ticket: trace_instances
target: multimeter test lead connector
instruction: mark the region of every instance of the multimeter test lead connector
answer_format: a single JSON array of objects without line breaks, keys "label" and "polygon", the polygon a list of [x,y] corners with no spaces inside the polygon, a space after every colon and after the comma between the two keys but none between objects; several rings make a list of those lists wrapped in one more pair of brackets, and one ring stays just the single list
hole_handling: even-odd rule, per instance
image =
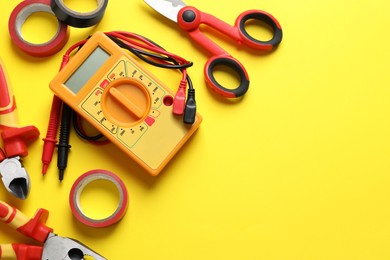
[{"label": "multimeter test lead connector", "polygon": [[195,89],[191,88],[188,91],[187,98],[185,106],[183,118],[183,122],[187,124],[192,124],[195,122],[196,116],[196,106],[195,93]]},{"label": "multimeter test lead connector", "polygon": [[[172,110],[173,114],[181,116],[183,114],[183,122],[186,124],[192,124],[195,122],[196,114],[196,110],[195,91],[193,87],[192,82],[189,76],[184,72],[183,72],[185,80],[183,78],[180,82],[179,87],[175,95],[173,103],[173,108]],[[187,83],[189,87],[186,100],[186,93]]]}]

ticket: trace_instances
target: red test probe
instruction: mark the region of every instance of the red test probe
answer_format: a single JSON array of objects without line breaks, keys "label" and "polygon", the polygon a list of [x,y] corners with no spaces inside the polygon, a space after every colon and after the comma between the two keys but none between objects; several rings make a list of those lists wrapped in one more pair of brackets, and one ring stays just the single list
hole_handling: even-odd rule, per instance
[{"label": "red test probe", "polygon": [[[53,98],[50,115],[46,137],[42,140],[44,141],[44,145],[42,153],[42,164],[43,162],[42,175],[46,174],[48,167],[51,162],[57,142],[56,138],[58,130],[62,104],[62,100],[57,97],[54,94]],[[87,41],[85,40],[70,47],[64,55],[61,63],[60,70],[68,63],[70,59],[70,55],[73,50],[83,45]]]},{"label": "red test probe", "polygon": [[[53,97],[48,126],[47,132],[45,138],[43,138],[44,144],[42,155],[42,164],[43,162],[42,174],[46,174],[47,170],[52,158],[57,141],[56,138],[59,124],[59,120],[61,111],[62,101],[61,99],[54,95]],[[60,70],[67,64],[70,58],[68,51],[63,57],[61,65]]]}]

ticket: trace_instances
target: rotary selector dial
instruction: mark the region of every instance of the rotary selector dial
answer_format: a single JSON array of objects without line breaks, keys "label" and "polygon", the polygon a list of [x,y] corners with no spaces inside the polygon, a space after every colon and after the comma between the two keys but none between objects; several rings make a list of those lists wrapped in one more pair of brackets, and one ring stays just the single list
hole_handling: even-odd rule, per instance
[{"label": "rotary selector dial", "polygon": [[102,110],[107,119],[119,126],[125,127],[128,126],[132,126],[141,122],[146,118],[149,113],[151,105],[151,100],[150,95],[146,88],[138,80],[131,78],[119,78],[110,83],[103,92],[102,101]]}]

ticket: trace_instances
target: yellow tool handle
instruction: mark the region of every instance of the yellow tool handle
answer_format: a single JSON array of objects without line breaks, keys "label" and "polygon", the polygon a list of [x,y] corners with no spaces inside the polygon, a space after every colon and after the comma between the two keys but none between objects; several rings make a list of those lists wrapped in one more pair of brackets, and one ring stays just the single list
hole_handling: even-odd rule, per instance
[{"label": "yellow tool handle", "polygon": [[[17,209],[2,201],[0,201],[0,220],[16,229],[17,229],[23,226],[31,220],[18,210]],[[21,254],[19,252],[20,246],[16,244],[6,244],[0,246],[0,259],[14,259],[18,260],[23,258],[17,256]]]},{"label": "yellow tool handle", "polygon": [[[48,215],[48,211],[43,209],[39,209],[34,217],[30,219],[14,207],[0,200],[0,220],[9,225],[13,228],[25,235],[34,239],[40,242],[44,243],[52,229],[47,227],[44,223],[46,222]],[[22,244],[15,244],[8,245],[10,244],[0,245],[0,259],[32,260],[41,260],[42,258],[43,249],[42,246],[37,246]]]},{"label": "yellow tool handle", "polygon": [[31,220],[27,217],[17,209],[4,202],[0,200],[0,220],[7,224],[11,226],[12,228],[17,229],[23,226],[28,223]]},{"label": "yellow tool handle", "polygon": [[13,259],[17,260],[17,256],[15,251],[12,245],[13,244],[3,244],[1,245],[0,246],[0,259],[5,259],[9,260]]},{"label": "yellow tool handle", "polygon": [[22,244],[4,244],[0,245],[0,259],[9,260],[42,260],[42,257],[43,249],[41,246],[37,246]]},{"label": "yellow tool handle", "polygon": [[53,230],[53,229],[46,226],[45,224],[47,220],[49,213],[46,209],[39,209],[33,218],[29,218],[22,213],[17,209],[0,200],[0,220],[9,225],[16,230],[21,233],[40,242],[45,242],[48,236]]},{"label": "yellow tool handle", "polygon": [[[25,235],[34,239],[39,242],[44,243],[49,235],[53,230],[45,225],[48,215],[48,211],[44,209],[39,209],[34,217],[30,219],[14,207],[0,200],[0,220],[9,225],[13,228]],[[37,246],[22,244],[15,244],[8,245],[10,244],[0,245],[0,259],[32,260],[41,260],[42,258],[43,249],[42,246]]]},{"label": "yellow tool handle", "polygon": [[4,66],[1,60],[0,61],[0,125],[2,125],[12,127],[18,127],[19,125],[19,121],[17,113],[16,105],[14,96],[12,90],[8,85],[7,76]]},{"label": "yellow tool handle", "polygon": [[9,225],[15,229],[17,229],[24,225],[28,222],[30,221],[30,219],[17,209],[0,200],[0,220]]}]

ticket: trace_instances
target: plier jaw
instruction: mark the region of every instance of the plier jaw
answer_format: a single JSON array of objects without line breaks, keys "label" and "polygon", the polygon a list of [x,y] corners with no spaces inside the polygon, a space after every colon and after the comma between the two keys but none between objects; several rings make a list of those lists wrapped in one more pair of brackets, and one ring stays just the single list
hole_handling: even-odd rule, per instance
[{"label": "plier jaw", "polygon": [[4,185],[7,191],[16,197],[23,200],[27,198],[30,188],[30,183],[29,176],[22,163],[21,158],[17,156],[10,158],[4,158],[3,153],[0,149],[0,174]]}]

